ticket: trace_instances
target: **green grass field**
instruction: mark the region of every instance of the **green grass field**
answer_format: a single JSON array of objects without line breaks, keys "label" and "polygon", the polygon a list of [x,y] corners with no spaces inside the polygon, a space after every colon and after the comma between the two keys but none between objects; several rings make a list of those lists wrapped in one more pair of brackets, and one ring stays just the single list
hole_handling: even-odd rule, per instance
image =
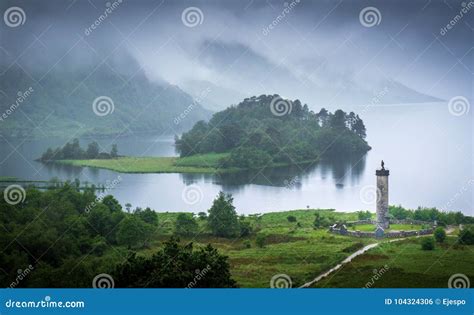
[{"label": "green grass field", "polygon": [[214,173],[220,171],[218,168],[218,160],[228,155],[225,153],[219,154],[209,154],[197,155],[182,158],[176,157],[122,157],[114,159],[100,159],[78,160],[64,160],[56,161],[59,163],[84,167],[90,167],[107,169],[123,173]]},{"label": "green grass field", "polygon": [[[473,280],[474,245],[467,246],[455,244],[456,236],[450,234],[444,244],[437,244],[434,251],[422,251],[420,243],[423,237],[418,238],[414,237],[391,243],[389,239],[379,240],[371,238],[356,238],[331,234],[326,228],[316,229],[312,227],[316,212],[323,216],[330,216],[337,220],[353,221],[357,219],[357,213],[344,213],[331,210],[321,210],[309,209],[251,215],[244,218],[252,224],[253,232],[250,236],[232,239],[211,236],[206,219],[196,218],[200,231],[193,237],[180,237],[181,244],[193,243],[194,248],[200,248],[209,244],[218,249],[219,253],[228,257],[232,277],[241,288],[269,288],[272,277],[279,274],[284,274],[291,277],[293,289],[313,280],[327,271],[364,246],[375,243],[381,244],[358,257],[353,261],[313,286],[318,287],[364,287],[377,271],[388,265],[388,269],[371,287],[447,287],[447,282],[450,276],[457,273],[467,274]],[[175,223],[179,213],[173,212],[158,213],[158,225],[156,231],[147,242],[146,246],[140,249],[134,248],[138,255],[150,256],[157,252],[174,233]],[[111,265],[125,261],[130,251],[126,246],[111,245],[106,248],[99,258],[89,254],[83,258],[85,265],[95,265],[99,261],[110,261]],[[256,239],[258,235],[266,235],[264,247],[257,246]],[[287,219],[290,215],[296,217],[296,222],[291,222]]]},{"label": "green grass field", "polygon": [[[214,173],[218,172],[223,173],[235,172],[243,169],[234,167],[222,168],[219,167],[219,161],[223,158],[229,156],[229,153],[210,153],[206,154],[198,154],[186,157],[121,157],[113,159],[96,159],[74,160],[58,160],[53,162],[82,167],[89,167],[107,169],[122,173]],[[275,163],[271,167],[280,167],[289,165],[284,163]],[[317,160],[299,162],[300,165],[317,162]]]},{"label": "green grass field", "polygon": [[[255,242],[256,234],[249,237],[234,239],[217,238],[210,235],[206,227],[206,220],[198,220],[201,231],[199,235],[193,238],[182,239],[182,242],[193,242],[196,247],[204,246],[210,243],[229,258],[233,278],[237,281],[240,287],[269,287],[270,280],[274,275],[283,273],[291,276],[294,288],[310,280],[339,262],[364,245],[375,242],[373,239],[357,239],[329,234],[326,229],[313,229],[312,225],[317,211],[324,215],[329,215],[341,220],[356,220],[357,214],[351,213],[342,213],[331,210],[296,210],[292,211],[265,214],[258,216],[251,216],[247,218],[258,233],[266,236],[265,247],[259,248]],[[139,252],[145,255],[151,255],[161,243],[172,235],[177,213],[159,213],[159,232],[149,248]],[[286,218],[290,215],[296,217],[297,222],[289,222]],[[250,244],[250,248],[247,248],[246,244]]]},{"label": "green grass field", "polygon": [[[290,211],[247,216],[256,232],[250,237],[234,239],[219,238],[211,236],[204,220],[197,219],[201,231],[196,237],[181,239],[183,243],[192,242],[197,248],[210,243],[223,254],[229,257],[232,275],[241,287],[269,287],[271,278],[279,273],[291,276],[293,287],[298,287],[333,267],[354,252],[366,245],[378,242],[382,244],[357,258],[334,274],[318,283],[316,287],[363,287],[371,278],[375,270],[388,264],[390,270],[373,286],[378,287],[446,287],[449,276],[456,273],[463,273],[474,277],[472,266],[474,259],[474,246],[454,245],[455,237],[448,237],[445,244],[438,245],[434,251],[421,251],[420,238],[412,238],[393,243],[367,238],[354,238],[330,234],[326,229],[314,229],[312,225],[317,211],[324,216],[331,216],[338,220],[352,221],[357,219],[357,213],[343,213],[332,210],[296,210]],[[174,224],[178,213],[159,213],[159,230],[148,247],[138,252],[143,255],[150,255],[166,240],[173,234]],[[265,246],[261,249],[256,244],[255,240],[258,233],[266,236]],[[296,217],[297,222],[289,222],[287,218],[290,215]],[[394,225],[397,229],[405,226]],[[412,230],[413,226],[408,225]]]},{"label": "green grass field", "polygon": [[415,287],[428,288],[448,288],[448,280],[454,274],[464,274],[474,280],[474,270],[472,266],[474,259],[474,246],[456,244],[456,237],[450,237],[442,244],[437,243],[435,249],[431,251],[425,251],[420,248],[423,237],[419,238],[411,238],[397,242],[390,243],[386,242],[358,257],[351,262],[315,285],[315,287],[349,287],[358,288],[365,287],[394,288]]}]

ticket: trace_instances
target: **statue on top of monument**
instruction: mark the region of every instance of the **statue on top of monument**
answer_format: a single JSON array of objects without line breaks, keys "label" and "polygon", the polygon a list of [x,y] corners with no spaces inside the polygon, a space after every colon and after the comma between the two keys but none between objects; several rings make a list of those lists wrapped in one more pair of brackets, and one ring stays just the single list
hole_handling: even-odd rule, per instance
[{"label": "statue on top of monument", "polygon": [[383,160],[381,162],[381,169],[384,170],[385,170],[384,166],[385,164]]}]

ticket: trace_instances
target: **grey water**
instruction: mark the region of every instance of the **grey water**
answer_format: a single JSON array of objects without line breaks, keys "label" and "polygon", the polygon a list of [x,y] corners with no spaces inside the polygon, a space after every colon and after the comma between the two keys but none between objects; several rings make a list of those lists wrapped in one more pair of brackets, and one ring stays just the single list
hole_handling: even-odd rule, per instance
[{"label": "grey water", "polygon": [[[61,180],[78,180],[92,184],[110,184],[113,180],[120,182],[110,191],[122,204],[131,203],[133,207],[150,207],[157,211],[206,211],[220,190],[233,195],[237,212],[244,214],[312,208],[330,208],[339,211],[376,210],[373,186],[375,182],[375,170],[383,159],[390,172],[390,204],[411,208],[424,207],[436,207],[443,210],[461,211],[466,214],[473,214],[474,185],[473,116],[472,111],[458,117],[450,113],[446,103],[434,103],[343,108],[360,114],[367,127],[367,141],[373,148],[366,155],[359,157],[343,157],[309,166],[298,166],[222,175],[200,174],[122,174],[107,170],[45,164],[35,161],[47,148],[63,145],[68,139],[16,140],[4,140],[0,142],[0,176],[14,176],[21,179],[36,180],[48,180],[55,177]],[[175,156],[173,135],[147,135],[116,138],[108,137],[97,139],[100,145],[109,150],[111,143],[118,143],[119,154],[135,156]],[[80,139],[83,147],[92,139]],[[197,198],[190,201],[188,193]]]}]

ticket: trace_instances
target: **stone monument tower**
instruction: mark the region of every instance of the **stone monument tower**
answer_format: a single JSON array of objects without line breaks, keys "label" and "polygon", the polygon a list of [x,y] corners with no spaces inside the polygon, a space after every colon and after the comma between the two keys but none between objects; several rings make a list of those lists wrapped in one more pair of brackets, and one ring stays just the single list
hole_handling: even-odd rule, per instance
[{"label": "stone monument tower", "polygon": [[377,226],[385,229],[389,228],[388,205],[388,182],[389,170],[385,169],[383,159],[381,165],[381,169],[377,170],[376,169],[377,187],[376,212],[376,216]]}]

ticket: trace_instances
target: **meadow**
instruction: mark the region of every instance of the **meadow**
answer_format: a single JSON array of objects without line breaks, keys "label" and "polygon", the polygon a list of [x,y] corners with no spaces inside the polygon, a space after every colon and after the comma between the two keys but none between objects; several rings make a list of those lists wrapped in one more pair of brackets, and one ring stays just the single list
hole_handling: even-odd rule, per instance
[{"label": "meadow", "polygon": [[54,162],[70,165],[84,167],[89,167],[107,169],[122,173],[214,173],[218,171],[218,161],[229,154],[223,153],[211,153],[179,158],[180,157],[122,157],[111,159],[91,159],[69,160],[59,160]]},{"label": "meadow", "polygon": [[[389,269],[382,279],[374,285],[378,287],[446,287],[449,276],[455,273],[463,273],[474,276],[471,266],[474,259],[474,247],[456,244],[456,236],[448,237],[444,244],[437,245],[434,251],[423,251],[420,244],[421,238],[411,238],[390,244],[387,240],[378,240],[370,238],[355,238],[330,234],[326,228],[314,229],[313,223],[316,213],[342,221],[357,220],[357,213],[344,213],[331,210],[320,210],[308,209],[253,215],[248,217],[257,232],[250,236],[236,239],[215,238],[208,233],[205,220],[199,218],[200,233],[194,237],[180,239],[184,243],[191,242],[198,247],[211,243],[215,247],[223,254],[229,257],[232,276],[240,287],[268,288],[272,277],[278,274],[285,274],[291,277],[293,287],[298,287],[310,281],[339,263],[354,252],[371,243],[382,243],[379,246],[358,257],[350,264],[315,285],[315,287],[364,287],[376,271],[388,264]],[[159,213],[160,231],[148,248],[138,252],[144,255],[151,255],[161,243],[174,233],[174,222],[179,213]],[[263,247],[258,246],[256,240],[262,234],[266,240]],[[291,223],[288,219],[289,215],[295,217],[296,221]],[[392,229],[406,228],[402,224]],[[407,225],[411,230],[420,228]]]}]

